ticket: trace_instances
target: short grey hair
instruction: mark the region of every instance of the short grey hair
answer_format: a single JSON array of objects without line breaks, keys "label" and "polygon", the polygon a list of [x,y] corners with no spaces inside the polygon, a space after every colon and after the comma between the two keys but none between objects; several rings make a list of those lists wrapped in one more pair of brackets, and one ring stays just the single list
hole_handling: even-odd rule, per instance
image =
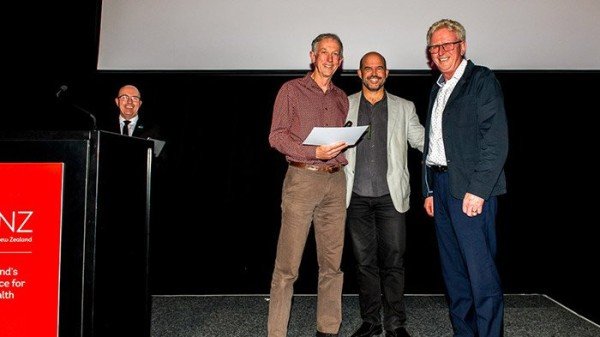
[{"label": "short grey hair", "polygon": [[340,48],[340,56],[343,57],[343,45],[341,39],[336,34],[332,33],[324,33],[319,35],[312,41],[311,48],[313,52],[313,53],[317,53],[317,47],[318,43],[325,39],[332,39],[334,40],[339,44]]},{"label": "short grey hair", "polygon": [[431,25],[427,33],[427,46],[431,45],[431,38],[434,32],[442,28],[445,28],[456,33],[458,37],[458,39],[462,41],[466,41],[466,31],[463,25],[456,21],[449,19],[441,19]]}]

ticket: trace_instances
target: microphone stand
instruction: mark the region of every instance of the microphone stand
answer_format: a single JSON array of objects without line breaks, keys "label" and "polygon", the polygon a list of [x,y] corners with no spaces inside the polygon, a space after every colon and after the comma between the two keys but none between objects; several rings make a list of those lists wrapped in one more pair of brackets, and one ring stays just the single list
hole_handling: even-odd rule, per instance
[{"label": "microphone stand", "polygon": [[96,131],[97,129],[97,121],[95,116],[89,111],[74,103],[70,102],[70,105],[77,109],[78,110],[84,113],[90,117],[92,121],[92,131]]},{"label": "microphone stand", "polygon": [[67,94],[68,86],[62,85],[57,93],[56,92],[57,103],[62,104],[66,103],[74,108],[79,111],[87,115],[92,121],[92,127],[91,131],[97,131],[97,121],[95,116],[91,112],[77,104],[73,102],[73,101]]}]

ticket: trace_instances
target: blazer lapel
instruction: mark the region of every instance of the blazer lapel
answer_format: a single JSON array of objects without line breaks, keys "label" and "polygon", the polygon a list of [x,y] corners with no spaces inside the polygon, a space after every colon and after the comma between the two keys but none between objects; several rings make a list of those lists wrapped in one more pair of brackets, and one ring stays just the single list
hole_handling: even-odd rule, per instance
[{"label": "blazer lapel", "polygon": [[[474,65],[472,61],[468,61],[464,73],[458,81],[446,103],[446,107],[450,107],[453,104],[456,97],[462,97],[463,93],[466,83],[470,78]],[[450,109],[445,109],[444,114],[445,115],[449,113]]]},{"label": "blazer lapel", "polygon": [[132,136],[136,136],[143,132],[145,128],[145,127],[142,121],[141,123],[141,119],[138,119],[138,120],[132,133]]},{"label": "blazer lapel", "polygon": [[386,96],[388,101],[388,108],[387,143],[388,149],[390,149],[390,143],[395,131],[400,130],[397,124],[402,120],[400,103],[397,100],[395,96],[393,96],[386,92]]}]

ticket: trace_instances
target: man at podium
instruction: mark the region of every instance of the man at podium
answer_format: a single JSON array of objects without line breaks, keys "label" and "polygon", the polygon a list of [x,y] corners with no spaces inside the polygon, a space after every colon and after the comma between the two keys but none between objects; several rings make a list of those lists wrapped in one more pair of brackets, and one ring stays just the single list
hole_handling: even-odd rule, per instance
[{"label": "man at podium", "polygon": [[115,102],[119,110],[118,122],[111,122],[107,130],[124,135],[145,138],[161,139],[158,127],[150,124],[146,124],[147,121],[139,115],[139,110],[142,104],[141,94],[137,87],[133,85],[128,84],[121,87],[118,92]]}]

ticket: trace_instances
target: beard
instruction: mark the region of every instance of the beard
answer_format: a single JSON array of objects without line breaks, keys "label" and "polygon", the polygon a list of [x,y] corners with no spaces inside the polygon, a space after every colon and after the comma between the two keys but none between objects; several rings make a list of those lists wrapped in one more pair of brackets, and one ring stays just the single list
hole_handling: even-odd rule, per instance
[{"label": "beard", "polygon": [[[363,80],[363,86],[367,88],[368,90],[373,91],[377,91],[384,87],[385,79],[382,80],[382,78],[377,76],[372,76]],[[371,79],[376,79],[380,80],[379,82],[375,83],[370,82]]]}]

